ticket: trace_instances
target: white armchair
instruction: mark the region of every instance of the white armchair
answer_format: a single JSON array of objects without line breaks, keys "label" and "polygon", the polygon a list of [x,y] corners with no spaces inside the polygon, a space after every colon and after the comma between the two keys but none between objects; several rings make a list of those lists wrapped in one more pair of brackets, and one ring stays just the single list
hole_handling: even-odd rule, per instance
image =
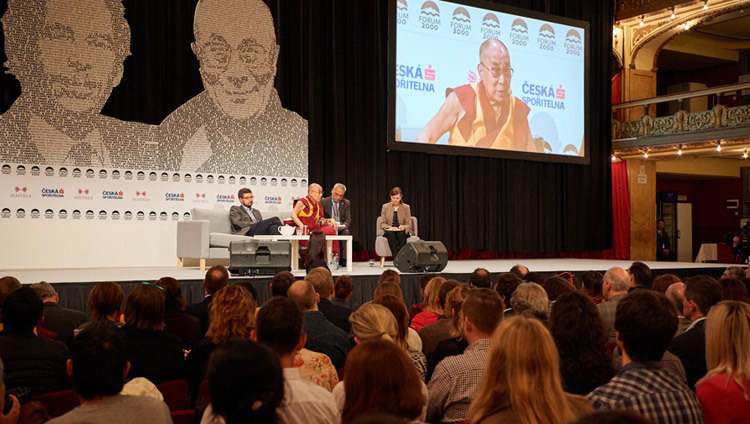
[{"label": "white armchair", "polygon": [[[380,258],[380,266],[384,267],[385,257],[389,257],[393,256],[387,240],[384,235],[385,231],[381,227],[382,217],[378,217],[376,222],[377,228],[375,246],[376,253]],[[418,221],[416,217],[412,215],[411,220],[412,234],[407,239],[407,243],[421,240],[418,236]]]}]

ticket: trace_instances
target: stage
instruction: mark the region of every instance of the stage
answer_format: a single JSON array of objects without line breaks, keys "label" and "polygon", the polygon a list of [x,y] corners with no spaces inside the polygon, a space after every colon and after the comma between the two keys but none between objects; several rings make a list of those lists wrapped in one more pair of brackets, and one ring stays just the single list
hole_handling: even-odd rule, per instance
[{"label": "stage", "polygon": [[[162,277],[169,276],[178,279],[183,287],[183,293],[188,303],[198,302],[203,296],[202,282],[205,272],[196,267],[185,267],[180,270],[176,267],[45,269],[21,270],[5,270],[1,274],[15,276],[24,284],[46,281],[52,284],[60,295],[60,305],[88,312],[86,301],[90,288],[99,281],[118,281],[127,295],[133,286],[144,281],[152,282]],[[493,274],[507,272],[516,264],[527,266],[530,270],[548,276],[565,271],[577,274],[590,270],[603,271],[616,266],[628,268],[632,261],[576,259],[511,259],[507,260],[451,260],[440,274],[444,278],[467,282],[472,271],[479,267],[485,268]],[[355,308],[371,299],[380,273],[385,269],[396,269],[389,260],[384,268],[379,268],[379,261],[369,262],[355,262],[350,273],[354,281],[354,291],[350,301]],[[701,274],[720,277],[725,268],[734,264],[675,262],[644,262],[652,269],[655,276],[670,273],[683,277]],[[405,302],[408,306],[420,299],[419,280],[422,274],[414,273],[402,273],[402,288]],[[252,277],[231,277],[230,283],[250,282],[257,291],[260,305],[271,296],[269,288],[270,276]],[[334,276],[346,274],[345,268],[333,272]],[[304,278],[304,271],[296,271],[295,275],[299,278]]]}]

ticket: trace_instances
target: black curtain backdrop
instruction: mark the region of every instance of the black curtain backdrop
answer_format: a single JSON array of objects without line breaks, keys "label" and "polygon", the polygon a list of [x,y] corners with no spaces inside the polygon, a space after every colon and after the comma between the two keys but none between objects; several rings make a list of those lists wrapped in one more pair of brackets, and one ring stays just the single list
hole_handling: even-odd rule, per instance
[{"label": "black curtain backdrop", "polygon": [[[609,159],[610,139],[610,112],[609,57],[611,46],[613,2],[596,0],[518,0],[486,2],[503,4],[590,22],[590,84],[586,91],[591,113],[588,122],[591,164],[587,166],[477,157],[460,157],[386,150],[388,50],[388,0],[266,0],[275,19],[280,54],[276,84],[284,107],[296,111],[309,122],[309,181],[321,183],[327,193],[335,182],[346,183],[353,210],[353,234],[366,250],[374,249],[375,221],[391,187],[399,185],[419,222],[420,238],[443,241],[448,249],[549,254],[607,249],[612,246],[611,176]],[[125,62],[125,75],[101,113],[118,118],[156,124],[181,104],[202,90],[197,61],[190,49],[195,0],[123,0],[132,32],[131,55]],[[17,81],[7,73],[0,80],[0,112],[8,109],[20,91]],[[5,11],[7,0],[0,0],[0,10]],[[416,9],[418,1],[412,0],[409,5]],[[0,50],[0,59],[5,60],[4,50]]]}]

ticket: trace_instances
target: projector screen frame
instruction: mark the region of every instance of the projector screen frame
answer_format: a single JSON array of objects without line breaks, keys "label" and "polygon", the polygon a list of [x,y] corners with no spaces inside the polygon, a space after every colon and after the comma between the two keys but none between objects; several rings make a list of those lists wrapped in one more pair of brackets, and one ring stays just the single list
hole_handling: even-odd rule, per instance
[{"label": "projector screen frame", "polygon": [[590,22],[504,5],[475,0],[443,0],[458,5],[467,6],[539,20],[580,28],[584,30],[584,80],[583,85],[584,117],[583,156],[575,156],[552,153],[540,153],[498,149],[453,146],[400,141],[396,141],[396,75],[397,61],[396,57],[397,35],[397,6],[398,0],[388,0],[388,58],[387,62],[388,76],[387,109],[387,151],[402,151],[459,156],[476,156],[570,164],[589,165],[591,160],[590,155],[590,108],[589,89],[591,80],[590,69]]}]

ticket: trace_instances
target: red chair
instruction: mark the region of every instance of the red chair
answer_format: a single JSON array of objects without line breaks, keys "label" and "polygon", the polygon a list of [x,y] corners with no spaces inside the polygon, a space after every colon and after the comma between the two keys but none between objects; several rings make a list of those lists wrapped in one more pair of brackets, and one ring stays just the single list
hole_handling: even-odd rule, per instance
[{"label": "red chair", "polygon": [[187,380],[174,380],[159,384],[157,387],[164,397],[164,401],[168,406],[171,411],[182,411],[189,406],[189,388]]},{"label": "red chair", "polygon": [[44,405],[51,417],[58,417],[72,410],[80,405],[79,397],[71,390],[63,390],[65,391],[60,391],[36,395],[32,396],[31,400],[39,402]]},{"label": "red chair", "polygon": [[171,411],[170,413],[172,420],[173,424],[196,424],[196,411],[191,409],[192,410],[187,410]]},{"label": "red chair", "polygon": [[195,406],[199,409],[204,408],[210,404],[211,400],[210,393],[208,387],[207,380],[204,379],[200,384]]}]

